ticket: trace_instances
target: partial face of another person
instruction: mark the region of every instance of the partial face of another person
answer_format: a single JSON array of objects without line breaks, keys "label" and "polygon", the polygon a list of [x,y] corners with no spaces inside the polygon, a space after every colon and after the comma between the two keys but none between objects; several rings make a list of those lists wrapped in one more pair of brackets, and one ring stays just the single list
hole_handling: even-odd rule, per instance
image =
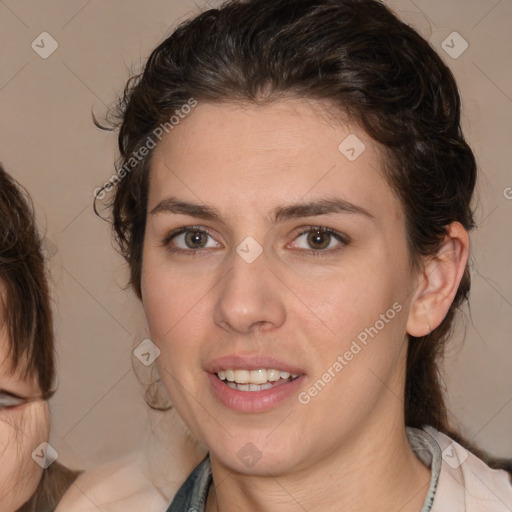
[{"label": "partial face of another person", "polygon": [[376,145],[361,128],[330,121],[321,102],[282,100],[266,106],[199,103],[193,113],[163,139],[152,157],[142,271],[142,298],[153,341],[159,347],[158,370],[174,405],[192,432],[210,449],[210,456],[231,469],[248,474],[283,474],[306,469],[350,450],[351,440],[385,431],[400,423],[403,404],[399,397],[404,378],[407,321],[418,278],[412,270],[406,241],[405,222],[399,201],[382,175],[382,158]]},{"label": "partial face of another person", "polygon": [[[7,408],[0,408],[0,511],[5,512],[13,512],[23,505],[32,495],[38,486],[43,470],[32,457],[32,452],[42,443],[49,440],[49,414],[46,401],[38,400]],[[22,376],[22,372],[18,369],[12,374],[10,367],[9,351],[10,341],[5,325],[0,325],[0,390],[21,397],[35,397],[41,394],[36,379],[27,379]]]}]

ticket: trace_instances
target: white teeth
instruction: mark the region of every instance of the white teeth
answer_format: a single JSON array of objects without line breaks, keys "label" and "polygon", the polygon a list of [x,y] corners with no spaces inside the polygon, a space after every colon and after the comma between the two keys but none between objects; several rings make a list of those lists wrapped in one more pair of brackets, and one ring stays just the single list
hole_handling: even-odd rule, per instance
[{"label": "white teeth", "polygon": [[254,370],[250,371],[250,383],[253,384],[263,384],[267,382],[268,380],[268,371],[264,369],[257,369],[259,370]]},{"label": "white teeth", "polygon": [[272,369],[267,371],[268,379],[271,382],[278,381],[281,377],[280,378],[280,373],[278,370]]},{"label": "white teeth", "polygon": [[250,374],[251,372],[247,370],[240,370],[236,369],[238,370],[234,370],[234,381],[238,384],[246,384],[250,382]]},{"label": "white teeth", "polygon": [[282,379],[285,380],[297,378],[299,374],[290,374],[289,372],[281,371],[274,369],[258,369],[256,370],[230,369],[220,370],[217,374],[221,380],[242,385],[263,385],[272,382],[276,382]]},{"label": "white teeth", "polygon": [[261,391],[272,388],[275,384],[268,382],[264,384],[260,385],[254,384],[239,384],[232,382],[226,381],[227,386],[233,389],[250,392]]}]

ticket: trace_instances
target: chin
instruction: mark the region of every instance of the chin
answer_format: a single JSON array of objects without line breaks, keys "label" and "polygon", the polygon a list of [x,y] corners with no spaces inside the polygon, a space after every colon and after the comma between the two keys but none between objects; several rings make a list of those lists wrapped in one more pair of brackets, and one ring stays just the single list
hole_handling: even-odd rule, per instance
[{"label": "chin", "polygon": [[296,451],[290,448],[283,450],[284,447],[275,445],[271,446],[267,445],[260,449],[258,446],[264,445],[256,440],[253,442],[249,441],[239,447],[229,446],[224,449],[217,447],[217,451],[210,450],[210,458],[219,461],[221,465],[236,473],[254,476],[276,476],[288,473],[294,470],[297,466]]}]

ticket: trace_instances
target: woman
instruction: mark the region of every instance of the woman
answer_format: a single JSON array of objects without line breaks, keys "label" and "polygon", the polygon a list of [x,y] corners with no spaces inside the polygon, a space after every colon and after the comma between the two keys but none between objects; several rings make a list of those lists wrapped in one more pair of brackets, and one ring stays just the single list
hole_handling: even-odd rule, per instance
[{"label": "woman", "polygon": [[77,475],[55,461],[57,453],[48,444],[50,424],[47,400],[52,396],[55,373],[52,314],[46,273],[41,248],[41,241],[36,229],[32,211],[27,198],[21,188],[0,166],[0,441],[2,461],[0,469],[0,511],[5,512],[49,512],[55,510],[56,504]]},{"label": "woman", "polygon": [[476,161],[460,130],[460,97],[452,73],[425,40],[375,0],[252,0],[228,3],[183,24],[151,54],[143,73],[129,81],[119,108],[119,144],[121,156],[112,202],[113,225],[119,246],[130,267],[131,283],[145,310],[161,380],[175,409],[209,454],[179,487],[167,511],[302,510],[398,510],[410,512],[481,510],[508,511],[512,506],[512,490],[507,461],[492,461],[455,432],[449,421],[438,370],[456,311],[466,299],[470,289],[468,232],[474,225],[471,201],[476,178]]}]

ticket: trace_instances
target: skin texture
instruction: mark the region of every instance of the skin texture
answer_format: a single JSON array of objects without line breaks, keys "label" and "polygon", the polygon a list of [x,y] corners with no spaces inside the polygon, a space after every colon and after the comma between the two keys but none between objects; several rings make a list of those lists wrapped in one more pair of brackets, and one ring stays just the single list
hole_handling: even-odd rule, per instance
[{"label": "skin texture", "polygon": [[[32,453],[41,443],[49,440],[49,413],[47,403],[43,401],[35,401],[14,407],[0,410],[0,509],[4,512],[13,512],[23,505],[32,495],[36,489],[42,475],[43,469],[32,459]],[[9,367],[8,350],[8,335],[3,325],[0,329],[0,388],[20,396],[27,397],[37,396],[40,392],[37,381],[23,378],[19,369],[12,374]]]},{"label": "skin texture", "polygon": [[[142,286],[143,303],[153,341],[159,348],[158,369],[171,399],[186,425],[210,451],[214,483],[206,510],[273,510],[331,510],[420,511],[427,492],[431,472],[413,454],[405,433],[403,410],[407,332],[419,336],[438,326],[453,299],[467,259],[468,241],[466,232],[457,222],[448,228],[446,240],[436,258],[425,260],[419,271],[412,268],[406,242],[405,222],[400,203],[383,177],[380,149],[359,127],[334,122],[324,115],[326,104],[289,99],[262,106],[202,103],[163,140],[153,154],[143,255]],[[220,403],[211,389],[205,368],[213,359],[228,355],[249,356],[258,354],[273,357],[302,369],[305,375],[299,391],[307,391],[347,351],[360,332],[374,325],[396,303],[402,308],[354,358],[307,404],[300,403],[296,393],[265,412],[237,412]],[[340,213],[273,222],[271,212],[278,206],[338,197],[366,210],[371,215]],[[209,220],[153,209],[168,197],[216,207],[222,220]],[[169,233],[184,226],[197,226],[209,229],[202,252],[188,246],[183,234],[169,240]],[[366,150],[352,163],[337,148],[350,133],[364,142]],[[249,265],[235,250],[248,235],[261,245],[263,253]],[[317,243],[326,247],[319,251],[303,229],[320,226],[333,229],[350,241],[343,243],[326,234]],[[261,458],[249,468],[236,454],[250,442],[256,447]],[[188,253],[170,252],[172,246]]]}]

